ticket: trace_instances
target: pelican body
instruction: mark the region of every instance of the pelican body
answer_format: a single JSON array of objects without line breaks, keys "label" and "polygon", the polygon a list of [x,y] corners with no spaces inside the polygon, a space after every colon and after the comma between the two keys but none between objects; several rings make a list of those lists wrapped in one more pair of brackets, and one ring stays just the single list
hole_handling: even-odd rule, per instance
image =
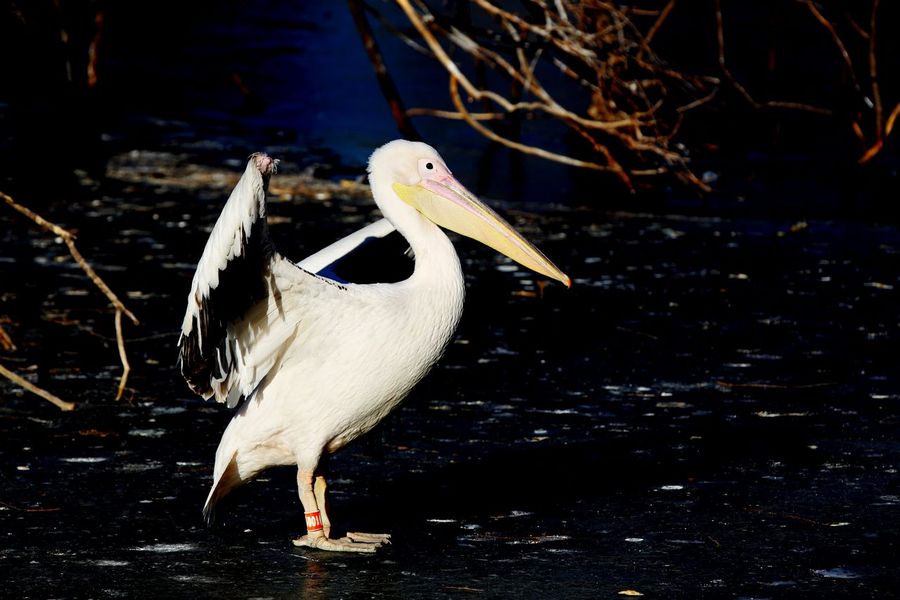
[{"label": "pelican body", "polygon": [[[307,534],[293,541],[295,545],[338,551],[372,552],[390,540],[390,535],[352,533],[334,540],[325,506],[326,480],[320,468],[321,459],[374,428],[410,391],[441,357],[461,317],[465,288],[459,258],[441,226],[481,241],[540,273],[570,285],[570,279],[500,217],[457,182],[437,152],[424,143],[395,140],[374,151],[368,163],[372,196],[385,217],[296,264],[278,254],[267,233],[265,189],[277,163],[264,154],[253,155],[213,229],[194,276],[179,343],[180,370],[194,392],[237,408],[217,448],[212,486],[203,511],[209,524],[217,502],[231,490],[274,465],[296,465],[299,496],[306,516]],[[407,241],[414,255],[414,272],[398,283],[358,284],[339,282],[320,273],[371,238],[384,236],[396,229]]]}]

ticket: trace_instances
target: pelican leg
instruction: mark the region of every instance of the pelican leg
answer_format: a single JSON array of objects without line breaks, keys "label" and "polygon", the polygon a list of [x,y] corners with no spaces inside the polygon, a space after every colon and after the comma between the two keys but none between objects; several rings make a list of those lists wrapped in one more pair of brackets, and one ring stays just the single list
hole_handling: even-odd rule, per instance
[{"label": "pelican leg", "polygon": [[327,513],[328,505],[326,497],[327,487],[326,478],[322,475],[315,476],[314,492],[318,508],[321,514],[321,518],[323,526],[323,531],[326,538],[330,537],[331,524]]},{"label": "pelican leg", "polygon": [[[332,539],[328,537],[330,533],[330,524],[327,520],[325,493],[327,486],[323,476],[315,477],[312,472],[298,470],[298,490],[301,502],[304,508],[307,526],[307,534],[293,540],[294,546],[315,548],[330,551],[366,553],[374,553],[380,546],[389,543],[390,535],[366,534],[350,534],[346,537],[338,539]],[[326,521],[328,525],[326,534]]]}]

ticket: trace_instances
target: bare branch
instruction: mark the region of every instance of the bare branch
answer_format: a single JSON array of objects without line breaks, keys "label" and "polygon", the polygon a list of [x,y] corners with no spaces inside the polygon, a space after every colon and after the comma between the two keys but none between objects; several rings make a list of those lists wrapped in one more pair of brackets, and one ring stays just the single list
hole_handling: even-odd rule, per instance
[{"label": "bare branch", "polygon": [[883,134],[884,124],[882,120],[883,112],[882,101],[879,86],[876,54],[877,46],[877,38],[876,34],[877,22],[877,14],[879,6],[879,0],[872,0],[872,7],[869,32],[869,48],[868,52],[869,72],[871,84],[875,115],[875,133],[876,143],[881,142]]},{"label": "bare branch", "polygon": [[123,372],[120,378],[119,384],[117,389],[116,400],[120,400],[123,394],[128,377],[131,369],[126,354],[122,329],[122,310],[116,310],[115,317],[115,324],[117,345],[121,362],[123,367]]},{"label": "bare branch", "polygon": [[0,364],[0,374],[22,388],[39,396],[52,403],[63,411],[70,411],[75,408],[75,404],[63,400],[51,393],[33,384]]},{"label": "bare branch", "polygon": [[726,63],[725,54],[725,45],[723,19],[721,0],[715,0],[715,8],[718,55],[718,63],[723,73],[738,93],[755,109],[766,108],[789,109],[827,116],[832,114],[831,110],[803,103],[784,101],[777,101],[757,102],[747,90],[731,72]]},{"label": "bare branch", "polygon": [[670,0],[660,13],[657,19],[643,38],[641,51],[643,52],[649,50],[649,46],[656,34],[670,14],[677,0]]},{"label": "bare branch", "polygon": [[0,347],[7,351],[13,351],[16,349],[16,345],[14,343],[11,338],[0,324]]},{"label": "bare branch", "polygon": [[[123,373],[117,392],[117,400],[121,397],[130,369],[125,352],[121,321],[122,314],[127,315],[134,325],[140,323],[132,312],[128,310],[111,289],[86,261],[76,247],[73,234],[59,226],[48,221],[28,208],[18,203],[11,197],[0,191],[0,197],[12,208],[32,221],[43,229],[61,238],[66,245],[72,257],[89,278],[112,303],[115,310],[115,321],[118,349],[123,368]],[[41,390],[43,394],[33,389],[27,388],[55,403],[51,398],[57,398]]]},{"label": "bare branch", "polygon": [[[466,118],[461,112],[416,107],[413,108],[407,109],[406,113],[410,116],[428,116],[452,120],[466,120]],[[502,120],[507,117],[505,113],[468,113],[468,117],[477,121]]]},{"label": "bare branch", "polygon": [[139,324],[139,321],[131,311],[127,309],[124,305],[81,255],[74,243],[75,236],[68,231],[57,225],[48,221],[24,206],[16,202],[6,194],[0,191],[0,197],[12,208],[25,216],[42,228],[61,238],[67,246],[73,258],[89,278],[109,300],[117,310],[122,311],[135,324]]},{"label": "bare branch", "polygon": [[411,140],[422,140],[420,136],[410,121],[401,100],[397,88],[384,63],[381,53],[375,40],[370,26],[366,17],[364,8],[361,0],[347,0],[355,24],[364,44],[367,54],[375,72],[378,81],[384,95],[388,101],[391,111],[398,128],[402,135]]},{"label": "bare branch", "polygon": [[451,76],[450,83],[450,94],[456,108],[471,127],[486,137],[505,146],[518,150],[524,153],[542,157],[552,161],[579,167],[602,171],[610,171],[615,169],[610,167],[554,153],[538,148],[512,141],[499,135],[480,124],[469,115],[459,94],[458,81]]},{"label": "bare branch", "polygon": [[885,137],[889,136],[893,129],[895,123],[897,119],[900,114],[900,103],[898,103],[893,110],[889,116],[886,122],[885,129]]},{"label": "bare branch", "polygon": [[854,86],[857,91],[861,90],[850,55],[845,45],[839,36],[834,26],[819,10],[811,0],[799,0],[801,4],[805,5],[816,20],[829,32],[843,59],[847,67]]}]

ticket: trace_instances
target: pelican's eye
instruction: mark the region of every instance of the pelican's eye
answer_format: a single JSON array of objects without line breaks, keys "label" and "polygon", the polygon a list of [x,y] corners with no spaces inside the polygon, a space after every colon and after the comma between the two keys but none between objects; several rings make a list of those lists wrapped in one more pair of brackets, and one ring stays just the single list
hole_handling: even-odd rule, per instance
[{"label": "pelican's eye", "polygon": [[417,168],[419,177],[424,180],[434,180],[438,179],[443,175],[449,173],[440,161],[431,158],[420,158],[418,161]]}]

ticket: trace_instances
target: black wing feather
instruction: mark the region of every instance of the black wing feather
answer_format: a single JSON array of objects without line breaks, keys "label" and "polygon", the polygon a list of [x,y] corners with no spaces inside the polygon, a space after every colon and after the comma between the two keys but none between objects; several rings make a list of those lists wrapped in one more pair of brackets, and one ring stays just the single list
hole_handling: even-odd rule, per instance
[{"label": "black wing feather", "polygon": [[[179,361],[181,373],[193,391],[207,398],[213,395],[212,382],[223,380],[231,370],[234,356],[227,333],[229,324],[241,319],[251,307],[266,298],[268,291],[266,283],[276,252],[269,237],[266,219],[265,192],[275,163],[265,155],[255,155],[250,159],[256,170],[255,174],[249,167],[222,212],[204,251],[195,277],[183,331],[179,344]],[[243,179],[248,176],[259,186],[249,185],[242,189]],[[217,281],[203,281],[210,278],[213,267],[217,270]],[[248,231],[246,224],[249,215],[252,219]],[[261,181],[254,181],[253,176],[261,177]],[[237,241],[238,249],[233,248]]]}]

